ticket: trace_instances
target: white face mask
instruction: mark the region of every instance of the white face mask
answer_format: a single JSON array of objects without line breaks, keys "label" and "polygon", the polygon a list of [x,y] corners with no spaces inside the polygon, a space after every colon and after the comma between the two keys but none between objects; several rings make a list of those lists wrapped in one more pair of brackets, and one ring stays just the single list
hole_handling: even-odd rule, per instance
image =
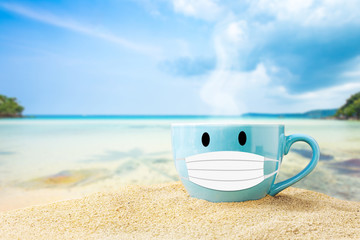
[{"label": "white face mask", "polygon": [[273,159],[269,159],[259,155],[251,153],[235,151],[219,151],[217,152],[212,152],[194,155],[185,158],[186,165],[188,170],[189,180],[194,183],[207,188],[216,190],[229,191],[243,190],[244,189],[250,188],[258,184],[277,173],[278,170],[268,175],[264,175],[264,161],[272,161],[279,162],[279,160]]}]

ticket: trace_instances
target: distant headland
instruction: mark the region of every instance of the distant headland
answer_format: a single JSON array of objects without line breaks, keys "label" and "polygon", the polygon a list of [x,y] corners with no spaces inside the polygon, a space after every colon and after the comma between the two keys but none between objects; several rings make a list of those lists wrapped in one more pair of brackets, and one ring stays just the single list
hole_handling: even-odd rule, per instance
[{"label": "distant headland", "polygon": [[274,118],[300,118],[319,119],[333,117],[334,115],[337,111],[337,109],[324,109],[322,110],[313,110],[303,113],[273,113],[275,114],[267,113],[248,113],[241,115],[244,117],[252,117],[267,118],[265,117]]},{"label": "distant headland", "polygon": [[11,117],[22,117],[22,113],[24,109],[25,108],[18,103],[16,98],[11,98],[4,95],[0,95],[0,118]]},{"label": "distant headland", "polygon": [[345,104],[337,110],[337,111],[334,116],[338,119],[350,119],[359,120],[360,118],[360,92],[358,92],[347,99]]}]

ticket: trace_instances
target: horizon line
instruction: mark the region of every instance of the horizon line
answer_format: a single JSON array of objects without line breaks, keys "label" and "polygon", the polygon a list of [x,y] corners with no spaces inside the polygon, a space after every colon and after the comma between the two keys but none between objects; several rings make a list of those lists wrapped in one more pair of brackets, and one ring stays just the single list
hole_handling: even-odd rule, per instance
[{"label": "horizon line", "polygon": [[319,109],[311,110],[303,112],[272,113],[256,112],[250,112],[239,114],[230,115],[226,114],[227,115],[215,114],[25,114],[21,116],[27,118],[36,117],[239,117],[253,114],[256,115],[267,115],[271,116],[276,115],[304,115],[304,114],[316,111],[334,111],[338,109],[336,108],[332,108],[330,109]]},{"label": "horizon line", "polygon": [[324,109],[315,109],[309,110],[302,112],[279,112],[275,113],[259,112],[248,112],[240,114],[140,114],[89,114],[83,114],[79,113],[73,114],[62,113],[58,114],[42,114],[32,113],[22,115],[24,116],[240,116],[246,114],[270,114],[268,115],[277,114],[302,114],[315,111],[321,111],[336,110],[339,108],[328,108]]}]

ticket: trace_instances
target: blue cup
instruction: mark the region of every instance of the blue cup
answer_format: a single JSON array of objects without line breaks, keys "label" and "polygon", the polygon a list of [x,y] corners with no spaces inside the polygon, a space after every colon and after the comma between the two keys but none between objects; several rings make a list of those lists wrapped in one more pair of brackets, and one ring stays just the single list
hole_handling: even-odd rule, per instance
[{"label": "blue cup", "polygon": [[[302,134],[284,135],[284,125],[236,124],[172,124],[172,143],[175,166],[182,182],[191,197],[202,199],[213,202],[231,202],[253,200],[263,198],[268,194],[273,196],[308,175],[315,167],[319,159],[320,151],[317,143],[312,137]],[[301,140],[309,144],[313,152],[311,161],[301,172],[287,180],[278,183],[274,183],[279,171],[283,156],[287,154],[292,144]]]}]

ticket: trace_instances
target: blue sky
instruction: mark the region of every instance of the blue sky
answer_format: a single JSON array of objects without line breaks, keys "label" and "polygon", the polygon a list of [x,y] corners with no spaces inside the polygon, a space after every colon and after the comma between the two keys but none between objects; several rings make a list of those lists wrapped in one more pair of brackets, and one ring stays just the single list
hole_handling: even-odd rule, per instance
[{"label": "blue sky", "polygon": [[336,108],[342,105],[348,96],[360,90],[360,4],[356,1],[275,1],[258,1],[172,0],[72,1],[5,1],[0,1],[0,94],[16,97],[26,109],[25,114],[226,114],[234,115],[249,112],[302,112],[314,109]]}]

